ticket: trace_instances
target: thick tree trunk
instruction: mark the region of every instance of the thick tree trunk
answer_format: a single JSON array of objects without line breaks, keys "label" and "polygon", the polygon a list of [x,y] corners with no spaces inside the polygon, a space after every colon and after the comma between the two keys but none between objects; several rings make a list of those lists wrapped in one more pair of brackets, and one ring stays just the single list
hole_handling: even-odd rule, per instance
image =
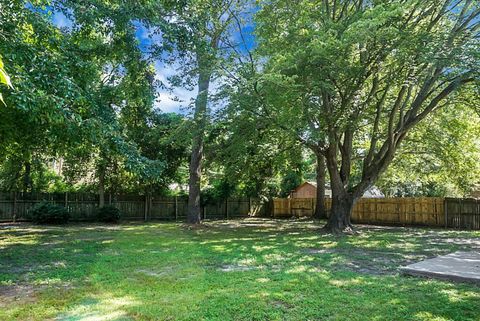
[{"label": "thick tree trunk", "polygon": [[338,167],[337,156],[337,152],[335,145],[331,145],[326,154],[326,162],[330,178],[330,182],[332,193],[332,205],[329,217],[327,223],[324,227],[327,231],[337,234],[349,231],[353,231],[353,227],[350,220],[353,207],[355,200],[354,196],[347,191],[345,181],[348,180],[348,175],[344,175],[343,178]]},{"label": "thick tree trunk", "polygon": [[332,205],[330,215],[327,223],[324,228],[328,231],[333,233],[338,234],[342,233],[346,231],[353,231],[353,227],[351,223],[351,215],[353,207],[354,202],[350,196],[346,194],[340,195],[335,195],[333,192],[332,199]]},{"label": "thick tree trunk", "polygon": [[324,200],[325,198],[325,182],[326,172],[325,163],[325,159],[324,155],[317,151],[315,154],[317,159],[316,180],[317,185],[316,198],[316,205],[315,210],[314,217],[318,219],[326,217]]},{"label": "thick tree trunk", "polygon": [[203,66],[199,64],[200,69],[197,98],[195,102],[194,125],[195,125],[193,141],[192,142],[192,150],[189,169],[189,187],[188,210],[187,220],[189,224],[199,224],[201,219],[200,196],[201,187],[200,185],[202,165],[203,151],[204,135],[206,123],[208,95],[210,80],[211,76],[211,72],[207,66]]}]

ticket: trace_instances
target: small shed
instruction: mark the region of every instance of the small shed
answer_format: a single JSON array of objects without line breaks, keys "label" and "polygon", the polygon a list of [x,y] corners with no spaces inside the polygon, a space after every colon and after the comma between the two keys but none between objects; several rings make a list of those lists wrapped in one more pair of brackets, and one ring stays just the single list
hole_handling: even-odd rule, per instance
[{"label": "small shed", "polygon": [[[296,188],[290,192],[289,198],[316,198],[317,186],[316,182],[304,182]],[[373,186],[364,193],[363,198],[383,198],[386,196],[375,186]],[[329,186],[325,186],[325,198],[332,198],[332,192]]]},{"label": "small shed", "polygon": [[[289,198],[316,198],[317,186],[318,185],[314,182],[304,182],[290,192]],[[326,186],[325,189],[325,197],[327,198],[331,198],[332,193],[330,188]]]}]

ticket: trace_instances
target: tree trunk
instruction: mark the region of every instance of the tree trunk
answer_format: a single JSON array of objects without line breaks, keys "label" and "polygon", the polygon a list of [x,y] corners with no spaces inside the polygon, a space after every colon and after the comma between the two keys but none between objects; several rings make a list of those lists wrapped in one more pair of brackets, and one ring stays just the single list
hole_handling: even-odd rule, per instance
[{"label": "tree trunk", "polygon": [[189,224],[199,224],[201,220],[200,195],[201,188],[200,184],[201,176],[203,152],[204,135],[206,124],[208,94],[211,75],[211,72],[208,67],[199,62],[199,68],[200,70],[198,86],[198,92],[195,103],[194,124],[194,135],[192,143],[192,150],[189,169],[189,187],[188,210],[187,220]]},{"label": "tree trunk", "polygon": [[106,169],[104,165],[103,164],[98,167],[98,183],[99,203],[99,207],[103,207],[105,204],[105,175]]},{"label": "tree trunk", "polygon": [[346,231],[353,231],[353,227],[350,220],[354,202],[348,194],[336,195],[333,192],[332,197],[332,205],[330,215],[327,223],[324,228],[328,231],[333,233],[338,234],[342,233]]},{"label": "tree trunk", "polygon": [[338,168],[337,156],[337,151],[335,145],[331,145],[326,154],[326,162],[330,178],[330,182],[332,193],[332,205],[329,217],[327,223],[324,227],[324,229],[332,233],[337,234],[347,231],[353,231],[353,227],[350,219],[355,199],[346,189],[346,185]]},{"label": "tree trunk", "polygon": [[326,173],[325,162],[325,158],[323,154],[317,151],[316,150],[317,166],[316,181],[317,185],[316,198],[316,205],[315,210],[314,217],[318,219],[326,217],[325,206],[324,202],[325,198],[325,181]]},{"label": "tree trunk", "polygon": [[26,161],[24,165],[25,166],[25,170],[23,182],[24,188],[24,192],[28,192],[29,190],[33,192],[33,186],[31,176],[31,165],[30,161]]}]

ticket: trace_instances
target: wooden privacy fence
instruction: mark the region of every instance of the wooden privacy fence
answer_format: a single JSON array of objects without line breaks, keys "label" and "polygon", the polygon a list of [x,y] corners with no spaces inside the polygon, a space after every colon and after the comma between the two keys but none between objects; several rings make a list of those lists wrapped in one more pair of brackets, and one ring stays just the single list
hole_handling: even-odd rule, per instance
[{"label": "wooden privacy fence", "polygon": [[480,199],[465,199],[445,198],[445,210],[446,226],[450,227],[468,229],[473,229],[480,230]]},{"label": "wooden privacy fence", "polygon": [[[480,229],[480,200],[470,199],[438,198],[428,198],[363,198],[357,201],[353,208],[352,219],[353,223],[396,225],[412,225],[446,227],[469,229]],[[272,216],[276,218],[285,217],[292,217],[313,216],[316,204],[316,199],[308,198],[291,198],[289,199],[274,199]],[[327,218],[330,214],[331,204],[331,199],[324,199],[327,212]]]},{"label": "wooden privacy fence", "polygon": [[[97,207],[98,209],[99,198],[97,194],[75,193],[0,193],[0,221],[28,220],[32,207],[41,202],[45,201],[64,206],[68,210],[72,221],[83,221],[94,220]],[[188,197],[170,197],[127,195],[107,195],[105,202],[120,209],[123,219],[132,220],[186,220]],[[255,198],[232,198],[201,206],[203,219],[225,219],[250,216],[267,216],[268,205]]]},{"label": "wooden privacy fence", "polygon": [[[355,204],[352,215],[353,223],[396,225],[410,225],[431,226],[480,230],[480,200],[470,199],[448,198],[362,198]],[[0,221],[28,220],[32,207],[41,202],[46,201],[66,207],[70,214],[73,221],[83,221],[94,220],[99,201],[98,195],[83,193],[0,193]],[[253,216],[271,216],[275,218],[290,217],[308,217],[313,215],[317,199],[307,198],[275,199],[271,202],[266,203],[254,198],[232,198],[202,205],[202,218],[207,219],[226,219]],[[125,220],[186,220],[188,197],[170,197],[127,195],[107,195],[106,202],[120,209]],[[324,199],[328,217],[331,206],[331,199]]]}]

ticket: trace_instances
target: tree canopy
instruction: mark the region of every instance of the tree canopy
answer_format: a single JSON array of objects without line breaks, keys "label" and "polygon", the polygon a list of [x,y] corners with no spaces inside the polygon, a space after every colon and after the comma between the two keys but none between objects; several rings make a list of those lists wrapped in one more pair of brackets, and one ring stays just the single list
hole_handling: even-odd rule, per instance
[{"label": "tree canopy", "polygon": [[[333,209],[327,227],[336,232],[351,228],[350,215],[352,205],[374,184],[391,196],[465,196],[479,182],[480,144],[479,140],[480,4],[471,0],[424,0],[368,1],[348,0],[288,1],[284,0],[252,1],[205,1],[201,0],[124,2],[120,1],[33,1],[16,0],[1,4],[0,23],[0,185],[1,189],[31,191],[84,189],[99,192],[101,205],[105,202],[105,193],[171,193],[170,184],[189,185],[189,222],[200,222],[201,198],[223,198],[233,195],[259,196],[265,199],[285,195],[303,180],[316,180],[319,187],[317,198],[324,198],[323,189],[327,183],[333,191]],[[171,88],[193,91],[195,97],[181,113],[163,113],[159,92]],[[60,14],[69,22],[61,27],[53,21]],[[146,30],[145,39],[139,39],[139,28]],[[321,201],[316,215],[324,215]]]}]

